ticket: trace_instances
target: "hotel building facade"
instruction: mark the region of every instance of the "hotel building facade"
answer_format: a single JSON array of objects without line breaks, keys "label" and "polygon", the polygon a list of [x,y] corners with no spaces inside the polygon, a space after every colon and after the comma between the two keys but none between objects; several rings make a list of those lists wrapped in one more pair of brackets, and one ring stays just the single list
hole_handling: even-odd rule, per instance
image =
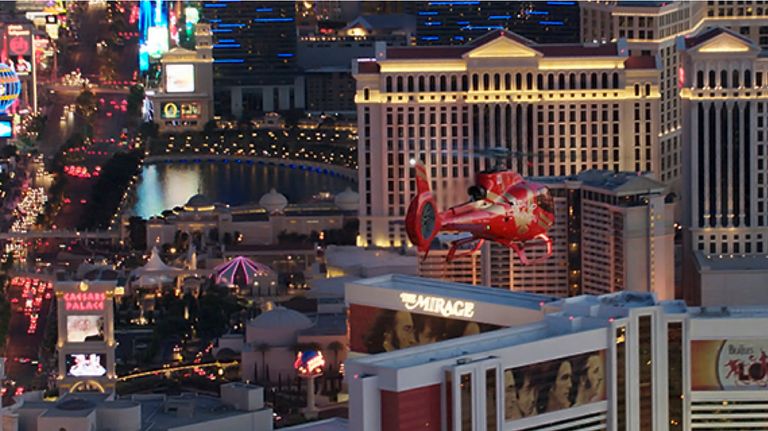
[{"label": "hotel building facade", "polygon": [[428,168],[438,206],[447,207],[467,200],[466,190],[477,172],[492,166],[495,162],[478,156],[486,149],[504,147],[523,155],[512,158],[512,168],[526,176],[572,175],[590,169],[658,172],[659,160],[658,137],[658,71],[655,59],[648,56],[629,56],[623,42],[595,46],[573,45],[539,45],[512,33],[498,30],[467,45],[456,47],[410,47],[379,50],[374,59],[357,61],[356,67],[359,144],[360,235],[363,246],[398,247],[408,245],[402,221],[411,197],[415,194],[415,178],[409,166],[409,159],[421,158]]},{"label": "hotel building facade", "polygon": [[768,47],[768,5],[763,1],[740,2],[728,1],[661,1],[639,2],[609,1],[579,1],[581,9],[581,30],[582,42],[605,43],[625,38],[630,55],[652,55],[659,59],[660,71],[659,90],[661,95],[659,125],[660,155],[659,179],[671,185],[676,192],[681,192],[683,156],[683,128],[687,126],[683,119],[682,103],[679,90],[684,87],[681,57],[676,40],[680,36],[689,37],[713,27],[727,28],[753,41],[764,48]]},{"label": "hotel building facade", "polygon": [[[417,327],[409,348],[390,348],[377,355],[352,354],[345,364],[350,393],[350,429],[369,431],[440,429],[452,431],[477,430],[721,430],[725,429],[760,430],[768,428],[768,396],[765,392],[767,343],[764,328],[768,323],[766,309],[712,308],[689,307],[681,301],[658,301],[649,293],[623,292],[599,296],[586,295],[558,300],[542,296],[500,291],[394,275],[347,284],[351,349],[368,346],[357,338],[375,340],[377,325],[367,321],[364,315],[394,315],[396,323],[411,319]],[[437,338],[424,329],[429,321],[432,328],[464,327],[464,335],[452,336],[444,329]]]},{"label": "hotel building facade", "polygon": [[742,34],[719,28],[713,28],[691,38],[678,38],[686,86],[681,91],[684,111],[686,154],[685,175],[685,236],[684,283],[686,298],[690,303],[706,305],[717,304],[732,305],[768,302],[768,291],[764,288],[768,275],[768,186],[766,181],[768,141],[766,130],[768,119],[768,60],[760,54],[762,47]]}]

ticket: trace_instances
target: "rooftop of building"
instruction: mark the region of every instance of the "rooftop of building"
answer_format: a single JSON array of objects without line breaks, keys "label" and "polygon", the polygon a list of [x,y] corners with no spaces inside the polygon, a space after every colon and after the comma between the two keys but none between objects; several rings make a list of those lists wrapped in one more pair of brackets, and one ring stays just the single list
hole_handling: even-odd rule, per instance
[{"label": "rooftop of building", "polygon": [[725,34],[731,36],[740,40],[744,43],[751,46],[755,44],[751,40],[741,35],[723,27],[713,27],[704,30],[696,35],[684,38],[685,48],[688,49],[698,46],[719,36]]},{"label": "rooftop of building", "polygon": [[422,46],[400,47],[388,47],[386,53],[386,59],[447,59],[460,58],[465,54],[479,47],[499,38],[505,38],[517,43],[528,47],[546,57],[620,57],[625,55],[617,43],[609,43],[597,45],[571,44],[539,44],[515,33],[505,30],[494,30],[483,36],[462,46]]},{"label": "rooftop of building", "polygon": [[357,274],[363,277],[368,276],[371,270],[382,269],[387,269],[387,272],[405,272],[405,270],[410,268],[415,274],[417,263],[417,259],[415,255],[406,255],[388,250],[366,249],[354,246],[329,246],[326,250],[326,261],[328,266],[343,269],[346,274],[351,275]]},{"label": "rooftop of building", "polygon": [[555,184],[569,182],[580,182],[584,185],[592,188],[604,190],[620,196],[632,195],[650,193],[662,193],[667,190],[667,186],[663,183],[645,175],[640,175],[633,172],[618,172],[603,170],[590,169],[575,175],[563,176],[531,177],[532,180],[548,184]]},{"label": "rooftop of building", "polygon": [[347,334],[347,318],[346,314],[317,314],[314,318],[314,324],[312,327],[299,331],[299,336],[343,336]]},{"label": "rooftop of building", "polygon": [[[41,416],[47,417],[85,417],[100,409],[106,409],[110,410],[135,408],[140,405],[141,411],[141,430],[163,431],[239,415],[248,413],[223,402],[221,398],[193,393],[184,393],[178,396],[168,396],[160,394],[138,395],[115,399],[114,395],[94,392],[85,392],[81,393],[67,393],[56,401],[26,400],[15,408],[21,411],[28,410],[43,411]],[[177,408],[185,405],[191,409],[191,415],[178,413]],[[166,408],[170,406],[176,408]]]},{"label": "rooftop of building", "polygon": [[696,263],[702,272],[713,271],[721,272],[734,271],[765,271],[768,277],[768,254],[762,255],[723,254],[717,254],[711,255],[697,250],[694,254]]},{"label": "rooftop of building", "polygon": [[389,274],[381,276],[349,282],[348,285],[365,285],[379,288],[395,290],[399,292],[413,292],[425,294],[448,296],[467,300],[491,303],[513,307],[534,310],[540,310],[544,304],[555,301],[556,297],[539,294],[523,292],[513,292],[508,290],[485,287],[412,276],[397,274]]},{"label": "rooftop of building", "polygon": [[[545,320],[520,326],[495,330],[481,334],[448,340],[426,345],[379,354],[351,359],[352,363],[383,368],[409,368],[432,362],[475,355],[544,339],[550,339],[581,332],[610,328],[614,321],[629,317],[631,312],[642,308],[659,307],[664,313],[686,315],[691,318],[727,318],[746,319],[768,316],[768,307],[688,307],[683,300],[658,301],[652,293],[623,291],[599,296],[587,295],[559,299],[540,305],[546,314]],[[418,288],[419,292],[448,294],[463,286],[476,298],[484,294],[479,287],[406,276],[401,282],[407,281],[416,283],[397,285],[401,289]],[[357,284],[376,283],[377,287],[396,288],[376,280],[385,279],[399,280],[401,276],[394,275],[375,279],[361,280]],[[520,292],[499,291],[510,298],[519,297],[523,302],[528,299]]]}]

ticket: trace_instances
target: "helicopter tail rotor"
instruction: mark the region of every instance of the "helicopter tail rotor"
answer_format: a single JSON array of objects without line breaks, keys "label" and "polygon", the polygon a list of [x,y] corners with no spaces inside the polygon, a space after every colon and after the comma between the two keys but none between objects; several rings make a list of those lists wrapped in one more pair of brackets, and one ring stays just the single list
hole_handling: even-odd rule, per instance
[{"label": "helicopter tail rotor", "polygon": [[426,258],[430,248],[431,244],[440,230],[441,224],[440,214],[433,194],[430,188],[426,169],[421,162],[413,162],[416,172],[417,196],[413,199],[409,205],[406,216],[406,230],[410,241],[417,246],[419,251],[425,253],[424,258]]}]

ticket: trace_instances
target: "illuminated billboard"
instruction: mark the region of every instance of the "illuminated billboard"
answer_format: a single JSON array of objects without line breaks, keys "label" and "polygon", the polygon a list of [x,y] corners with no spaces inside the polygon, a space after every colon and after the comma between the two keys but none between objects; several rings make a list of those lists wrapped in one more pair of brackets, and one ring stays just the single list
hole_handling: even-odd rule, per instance
[{"label": "illuminated billboard", "polygon": [[104,322],[102,316],[94,315],[69,315],[67,318],[67,332],[66,336],[67,342],[103,341],[104,341]]},{"label": "illuminated billboard", "polygon": [[529,417],[606,400],[606,350],[596,351],[504,370],[504,388],[505,394],[504,419],[508,421]]},{"label": "illuminated billboard", "polygon": [[195,70],[193,64],[169,64],[165,66],[165,77],[166,87],[165,89],[167,93],[186,93],[195,91]]},{"label": "illuminated billboard", "polygon": [[8,119],[0,119],[0,138],[11,138],[13,135],[13,124],[12,120]]},{"label": "illuminated billboard", "polygon": [[695,391],[745,390],[763,390],[768,388],[768,340],[692,340],[691,345],[691,389]]},{"label": "illuminated billboard", "polygon": [[64,294],[64,299],[65,311],[100,311],[104,310],[104,304],[106,297],[105,293],[89,292],[69,292]]},{"label": "illuminated billboard", "polygon": [[351,304],[349,308],[350,350],[359,353],[380,353],[459,337],[499,329],[499,326],[445,317],[441,316],[466,316],[470,308],[469,303],[448,305],[444,300],[439,308],[437,302],[431,300],[418,302],[418,298],[405,298],[406,305],[409,309],[429,312],[432,311],[436,314],[425,314],[402,310],[398,311],[384,309],[356,304]]},{"label": "illuminated billboard", "polygon": [[169,50],[169,35],[167,26],[153,26],[148,28],[146,45],[149,56],[154,58],[158,58],[160,57]]},{"label": "illuminated billboard", "polygon": [[186,102],[182,103],[176,102],[166,102],[161,105],[161,119],[198,119],[200,116],[200,104],[195,102]]},{"label": "illuminated billboard", "polygon": [[98,377],[103,376],[107,373],[106,364],[106,355],[102,353],[87,353],[83,354],[67,354],[65,358],[66,364],[67,375],[77,377]]}]

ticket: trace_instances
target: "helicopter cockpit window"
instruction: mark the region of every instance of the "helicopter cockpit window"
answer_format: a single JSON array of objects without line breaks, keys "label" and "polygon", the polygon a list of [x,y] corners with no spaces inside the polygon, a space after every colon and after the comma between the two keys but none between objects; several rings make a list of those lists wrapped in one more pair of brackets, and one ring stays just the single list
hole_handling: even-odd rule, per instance
[{"label": "helicopter cockpit window", "polygon": [[483,187],[475,185],[470,187],[469,186],[468,193],[470,196],[472,201],[478,201],[486,198],[486,191]]},{"label": "helicopter cockpit window", "polygon": [[553,199],[551,195],[548,190],[544,189],[539,191],[538,192],[536,198],[536,203],[538,207],[549,213],[554,213],[554,204]]}]

